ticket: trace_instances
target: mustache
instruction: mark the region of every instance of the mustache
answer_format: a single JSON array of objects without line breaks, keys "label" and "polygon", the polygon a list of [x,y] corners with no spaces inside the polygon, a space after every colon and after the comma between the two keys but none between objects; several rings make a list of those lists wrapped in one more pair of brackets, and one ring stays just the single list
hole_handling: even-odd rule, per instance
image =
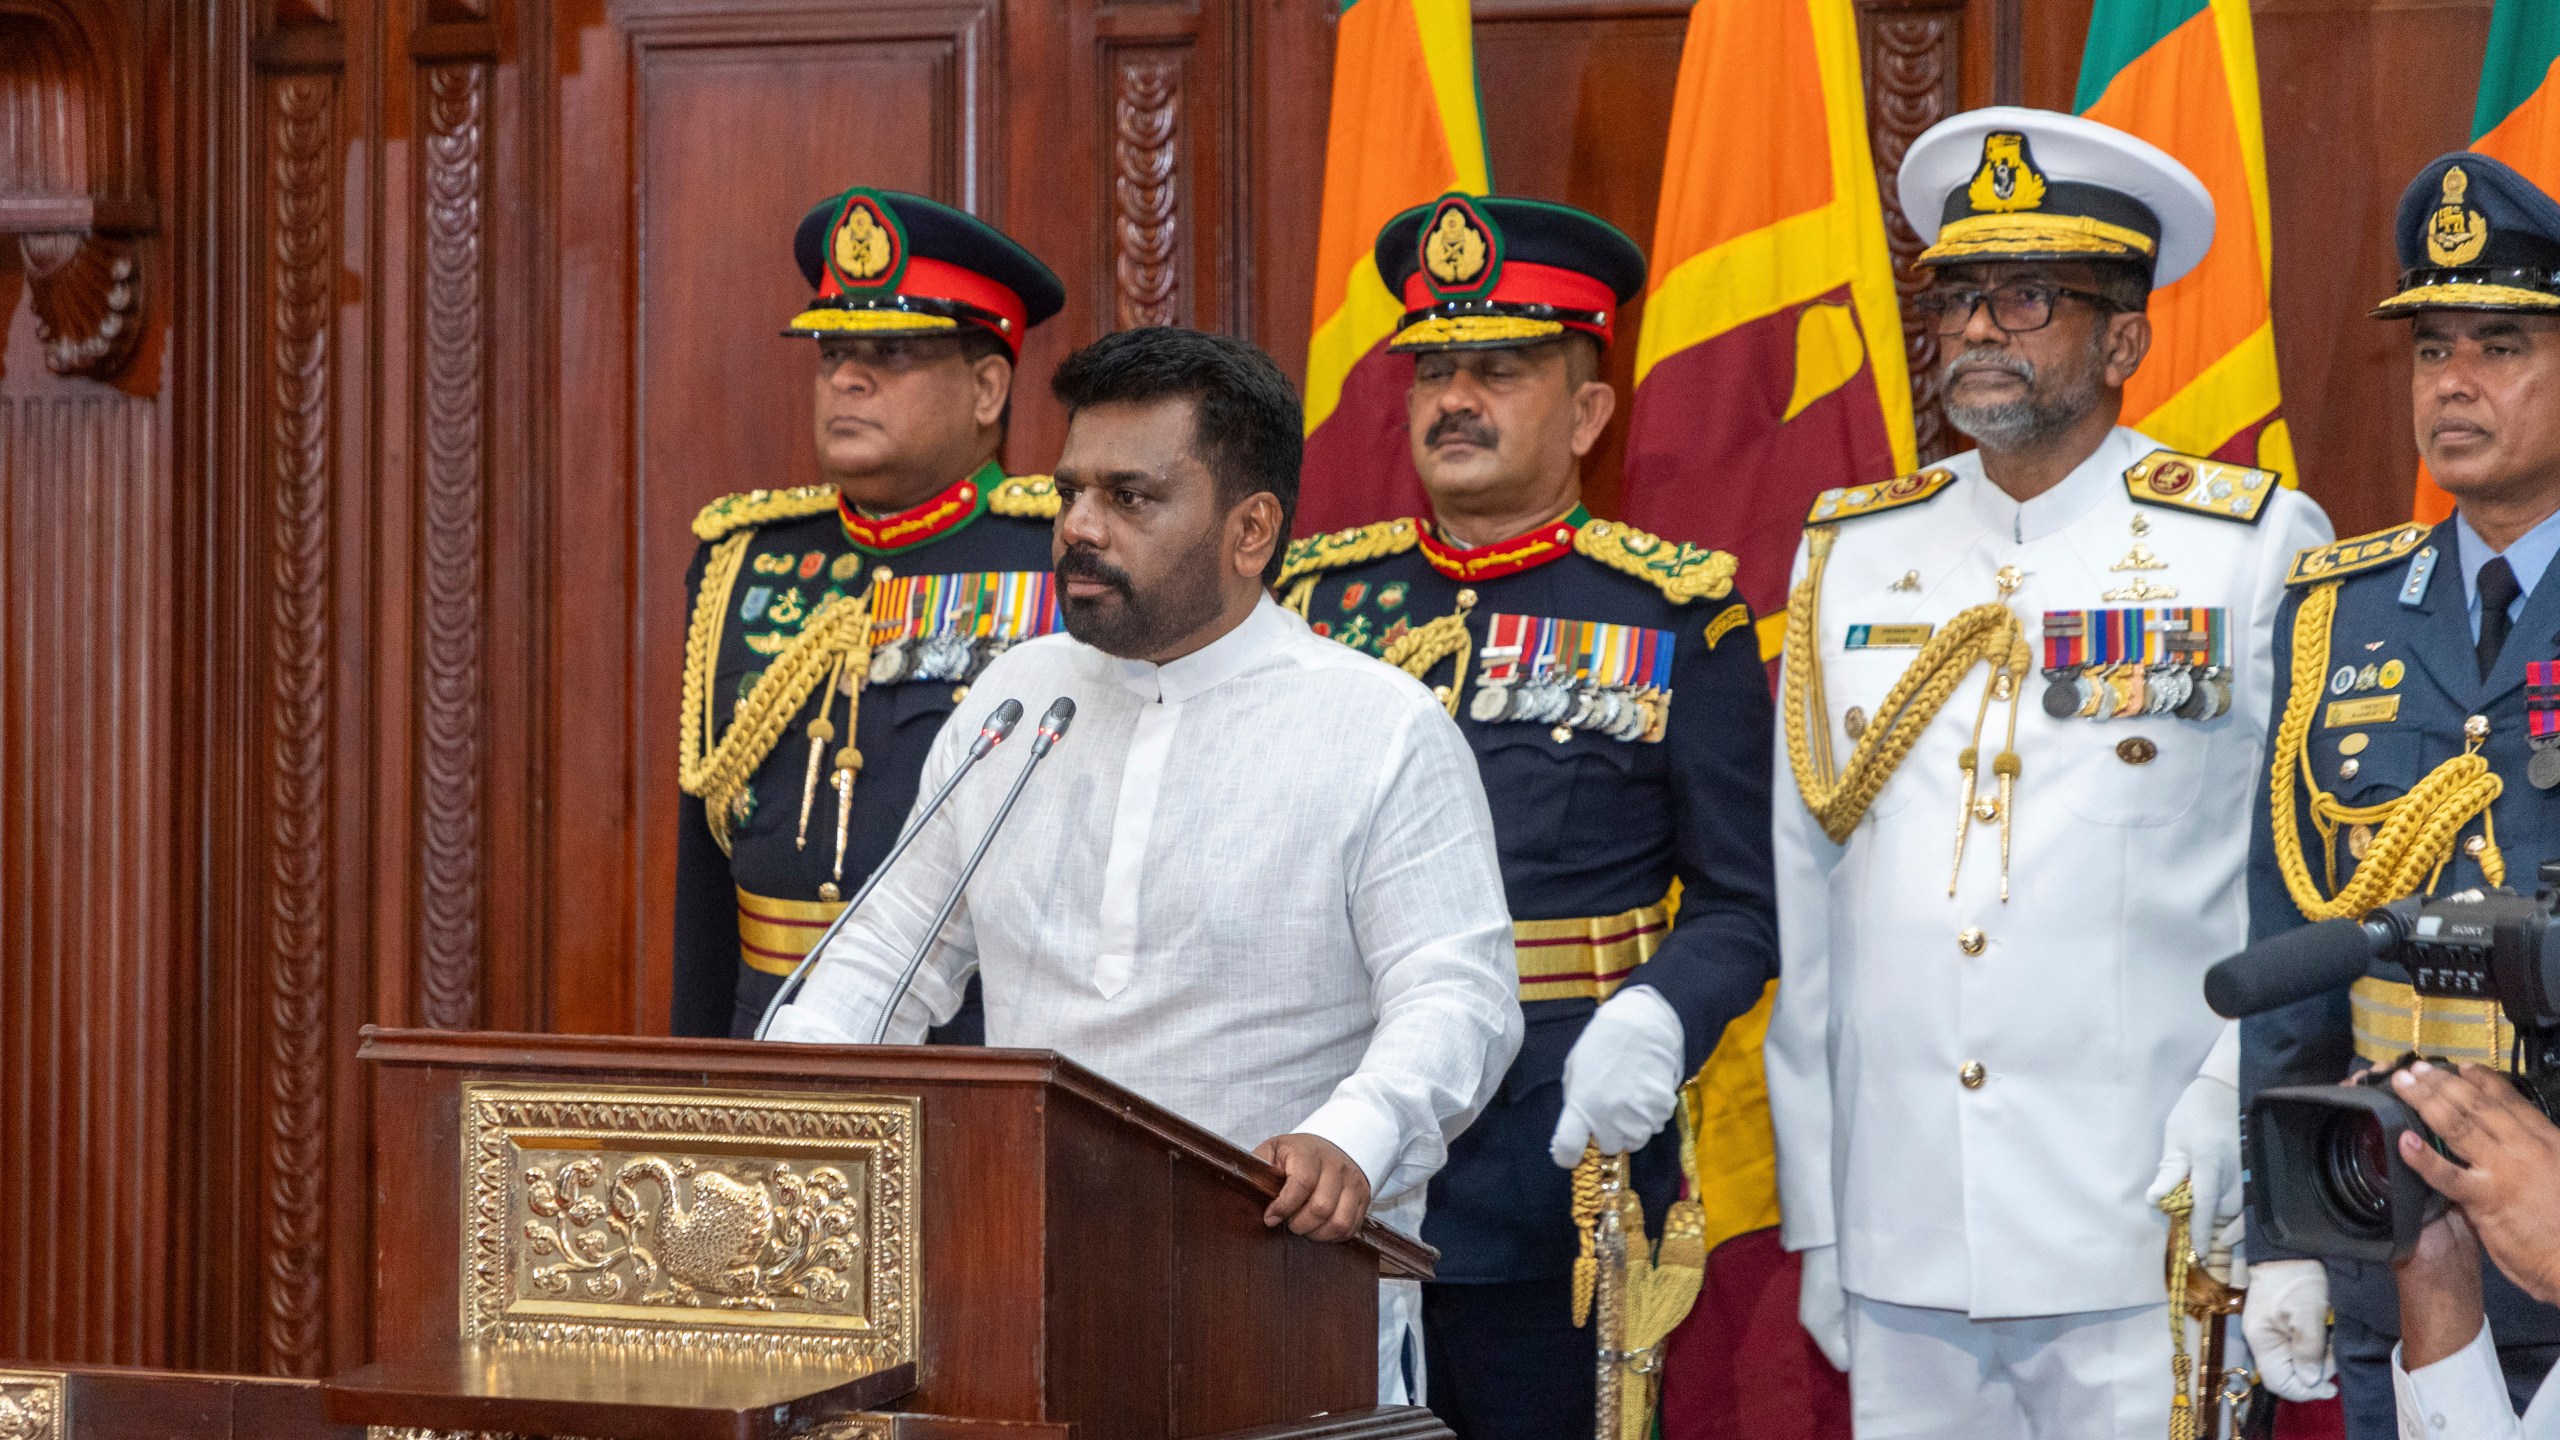
[{"label": "mustache", "polygon": [[1053,565],[1054,574],[1058,580],[1079,579],[1095,581],[1109,586],[1127,596],[1133,594],[1130,578],[1127,572],[1101,559],[1098,550],[1089,545],[1078,544],[1070,547]]},{"label": "mustache", "polygon": [[1425,446],[1438,446],[1444,439],[1453,437],[1483,448],[1491,449],[1498,447],[1499,431],[1472,412],[1459,411],[1445,414],[1435,421],[1426,433]]},{"label": "mustache", "polygon": [[2032,387],[2038,376],[2033,362],[2002,350],[1990,347],[1976,347],[1964,351],[1947,360],[1941,370],[1942,381],[1951,381],[1960,368],[1971,365],[1987,366],[2010,373]]}]

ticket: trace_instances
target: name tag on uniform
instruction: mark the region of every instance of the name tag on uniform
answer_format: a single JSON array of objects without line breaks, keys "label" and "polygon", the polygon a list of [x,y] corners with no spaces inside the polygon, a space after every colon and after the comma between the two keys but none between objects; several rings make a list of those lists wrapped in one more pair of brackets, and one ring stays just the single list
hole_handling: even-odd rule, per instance
[{"label": "name tag on uniform", "polygon": [[2396,718],[2401,696],[2394,694],[2359,699],[2335,701],[2326,706],[2324,729],[2393,722]]},{"label": "name tag on uniform", "polygon": [[1932,636],[1935,626],[1927,623],[1904,623],[1900,624],[1853,624],[1848,626],[1844,646],[1849,650],[1923,647]]}]

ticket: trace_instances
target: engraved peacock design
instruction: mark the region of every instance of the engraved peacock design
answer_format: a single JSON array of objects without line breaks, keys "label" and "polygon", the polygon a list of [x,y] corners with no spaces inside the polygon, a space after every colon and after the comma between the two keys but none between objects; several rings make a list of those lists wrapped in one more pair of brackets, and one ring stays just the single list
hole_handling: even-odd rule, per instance
[{"label": "engraved peacock design", "polygon": [[617,1159],[590,1155],[522,1171],[526,1212],[522,1249],[533,1294],[586,1301],[765,1310],[835,1308],[858,1297],[861,1193],[840,1168],[826,1165],[803,1173],[786,1163],[643,1155]]}]

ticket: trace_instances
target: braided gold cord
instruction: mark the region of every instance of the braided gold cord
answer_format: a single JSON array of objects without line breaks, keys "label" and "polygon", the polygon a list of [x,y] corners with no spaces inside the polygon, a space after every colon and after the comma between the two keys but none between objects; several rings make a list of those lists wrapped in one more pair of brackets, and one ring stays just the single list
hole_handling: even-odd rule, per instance
[{"label": "braided gold cord", "polygon": [[1806,806],[1834,842],[1844,841],[1975,663],[2021,670],[2028,654],[2019,621],[2005,603],[1991,602],[1961,611],[1934,634],[1888,692],[1836,780],[1827,765],[1829,721],[1826,705],[1818,719],[1811,713],[1820,699],[1819,590],[1829,542],[1825,535],[1815,549],[1806,575],[1790,596],[1782,664],[1782,718],[1791,768]]},{"label": "braided gold cord", "polygon": [[[2308,737],[2326,676],[2330,629],[2340,582],[2332,579],[2312,589],[2297,612],[2287,705],[2271,748],[2270,791],[2273,833],[2279,868],[2291,898],[2306,918],[2315,921],[2359,915],[2404,896],[2426,892],[2454,852],[2460,830],[2475,817],[2482,816],[2502,791],[2503,783],[2479,753],[2477,736],[2463,754],[2444,761],[2397,799],[2368,807],[2343,806],[2317,785],[2309,760]],[[2334,877],[2334,838],[2339,825],[2379,824],[2379,829],[2351,881],[2333,897],[2325,897],[2305,858],[2295,803],[2297,779],[2309,792],[2313,822],[2328,848]],[[2506,866],[2492,835],[2477,858],[2491,885],[2503,884]]]},{"label": "braided gold cord", "polygon": [[[2158,1205],[2171,1218],[2167,1262],[2168,1317],[2172,1333],[2172,1373],[2173,1391],[2168,1440],[2196,1440],[2198,1432],[2198,1397],[2193,1361],[2188,1352],[2187,1329],[2189,1314],[2187,1307],[2188,1273],[2194,1253],[2191,1237],[2193,1196],[2191,1180],[2182,1180]],[[2207,1323],[2220,1323],[2218,1316]]]},{"label": "braided gold cord", "polygon": [[1462,601],[1457,610],[1406,632],[1384,650],[1382,660],[1427,683],[1427,674],[1443,660],[1455,656],[1455,669],[1443,704],[1454,718],[1471,651],[1471,639],[1466,622],[1473,603]]},{"label": "braided gold cord", "polygon": [[1604,1161],[1595,1141],[1589,1141],[1572,1174],[1571,1217],[1579,1236],[1579,1251],[1573,1268],[1573,1319],[1577,1328],[1587,1325],[1597,1282],[1597,1261],[1595,1234],[1601,1206],[1601,1172]]},{"label": "braided gold cord", "polygon": [[[685,766],[679,780],[687,792],[704,798],[714,834],[726,851],[734,804],[813,689],[841,660],[851,674],[868,671],[870,618],[868,600],[839,596],[826,600],[809,619],[798,639],[767,669],[739,708],[717,746],[697,763]],[[679,739],[688,742],[685,754],[694,754],[701,741],[699,731]],[[854,707],[849,703],[845,735],[853,734]]]},{"label": "braided gold cord", "polygon": [[679,788],[687,795],[700,796],[699,767],[704,738],[712,726],[710,693],[717,666],[718,635],[752,532],[743,530],[717,543],[708,561],[688,629],[679,736]]},{"label": "braided gold cord", "polygon": [[1280,602],[1281,606],[1304,619],[1309,617],[1312,597],[1317,583],[1316,577],[1310,576],[1293,582]]}]

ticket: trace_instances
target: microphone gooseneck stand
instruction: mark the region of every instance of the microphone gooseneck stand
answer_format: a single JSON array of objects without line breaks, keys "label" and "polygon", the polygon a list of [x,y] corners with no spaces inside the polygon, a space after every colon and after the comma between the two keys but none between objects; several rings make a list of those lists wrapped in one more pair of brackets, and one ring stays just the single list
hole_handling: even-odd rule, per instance
[{"label": "microphone gooseneck stand", "polygon": [[779,1010],[797,990],[824,950],[975,764],[1010,735],[1024,713],[1021,701],[1008,698],[991,712],[961,762],[924,807],[915,813],[886,856],[790,973],[766,1007],[751,1037],[761,1042]]},{"label": "microphone gooseneck stand", "polygon": [[1073,700],[1062,696],[1055,700],[1042,717],[1028,758],[950,890],[937,915],[910,956],[898,982],[885,1001],[869,1043],[883,1043],[897,1006],[902,1002],[917,975],[926,956],[957,905],[968,882],[1005,821],[1034,769],[1065,733],[1076,712]]}]

